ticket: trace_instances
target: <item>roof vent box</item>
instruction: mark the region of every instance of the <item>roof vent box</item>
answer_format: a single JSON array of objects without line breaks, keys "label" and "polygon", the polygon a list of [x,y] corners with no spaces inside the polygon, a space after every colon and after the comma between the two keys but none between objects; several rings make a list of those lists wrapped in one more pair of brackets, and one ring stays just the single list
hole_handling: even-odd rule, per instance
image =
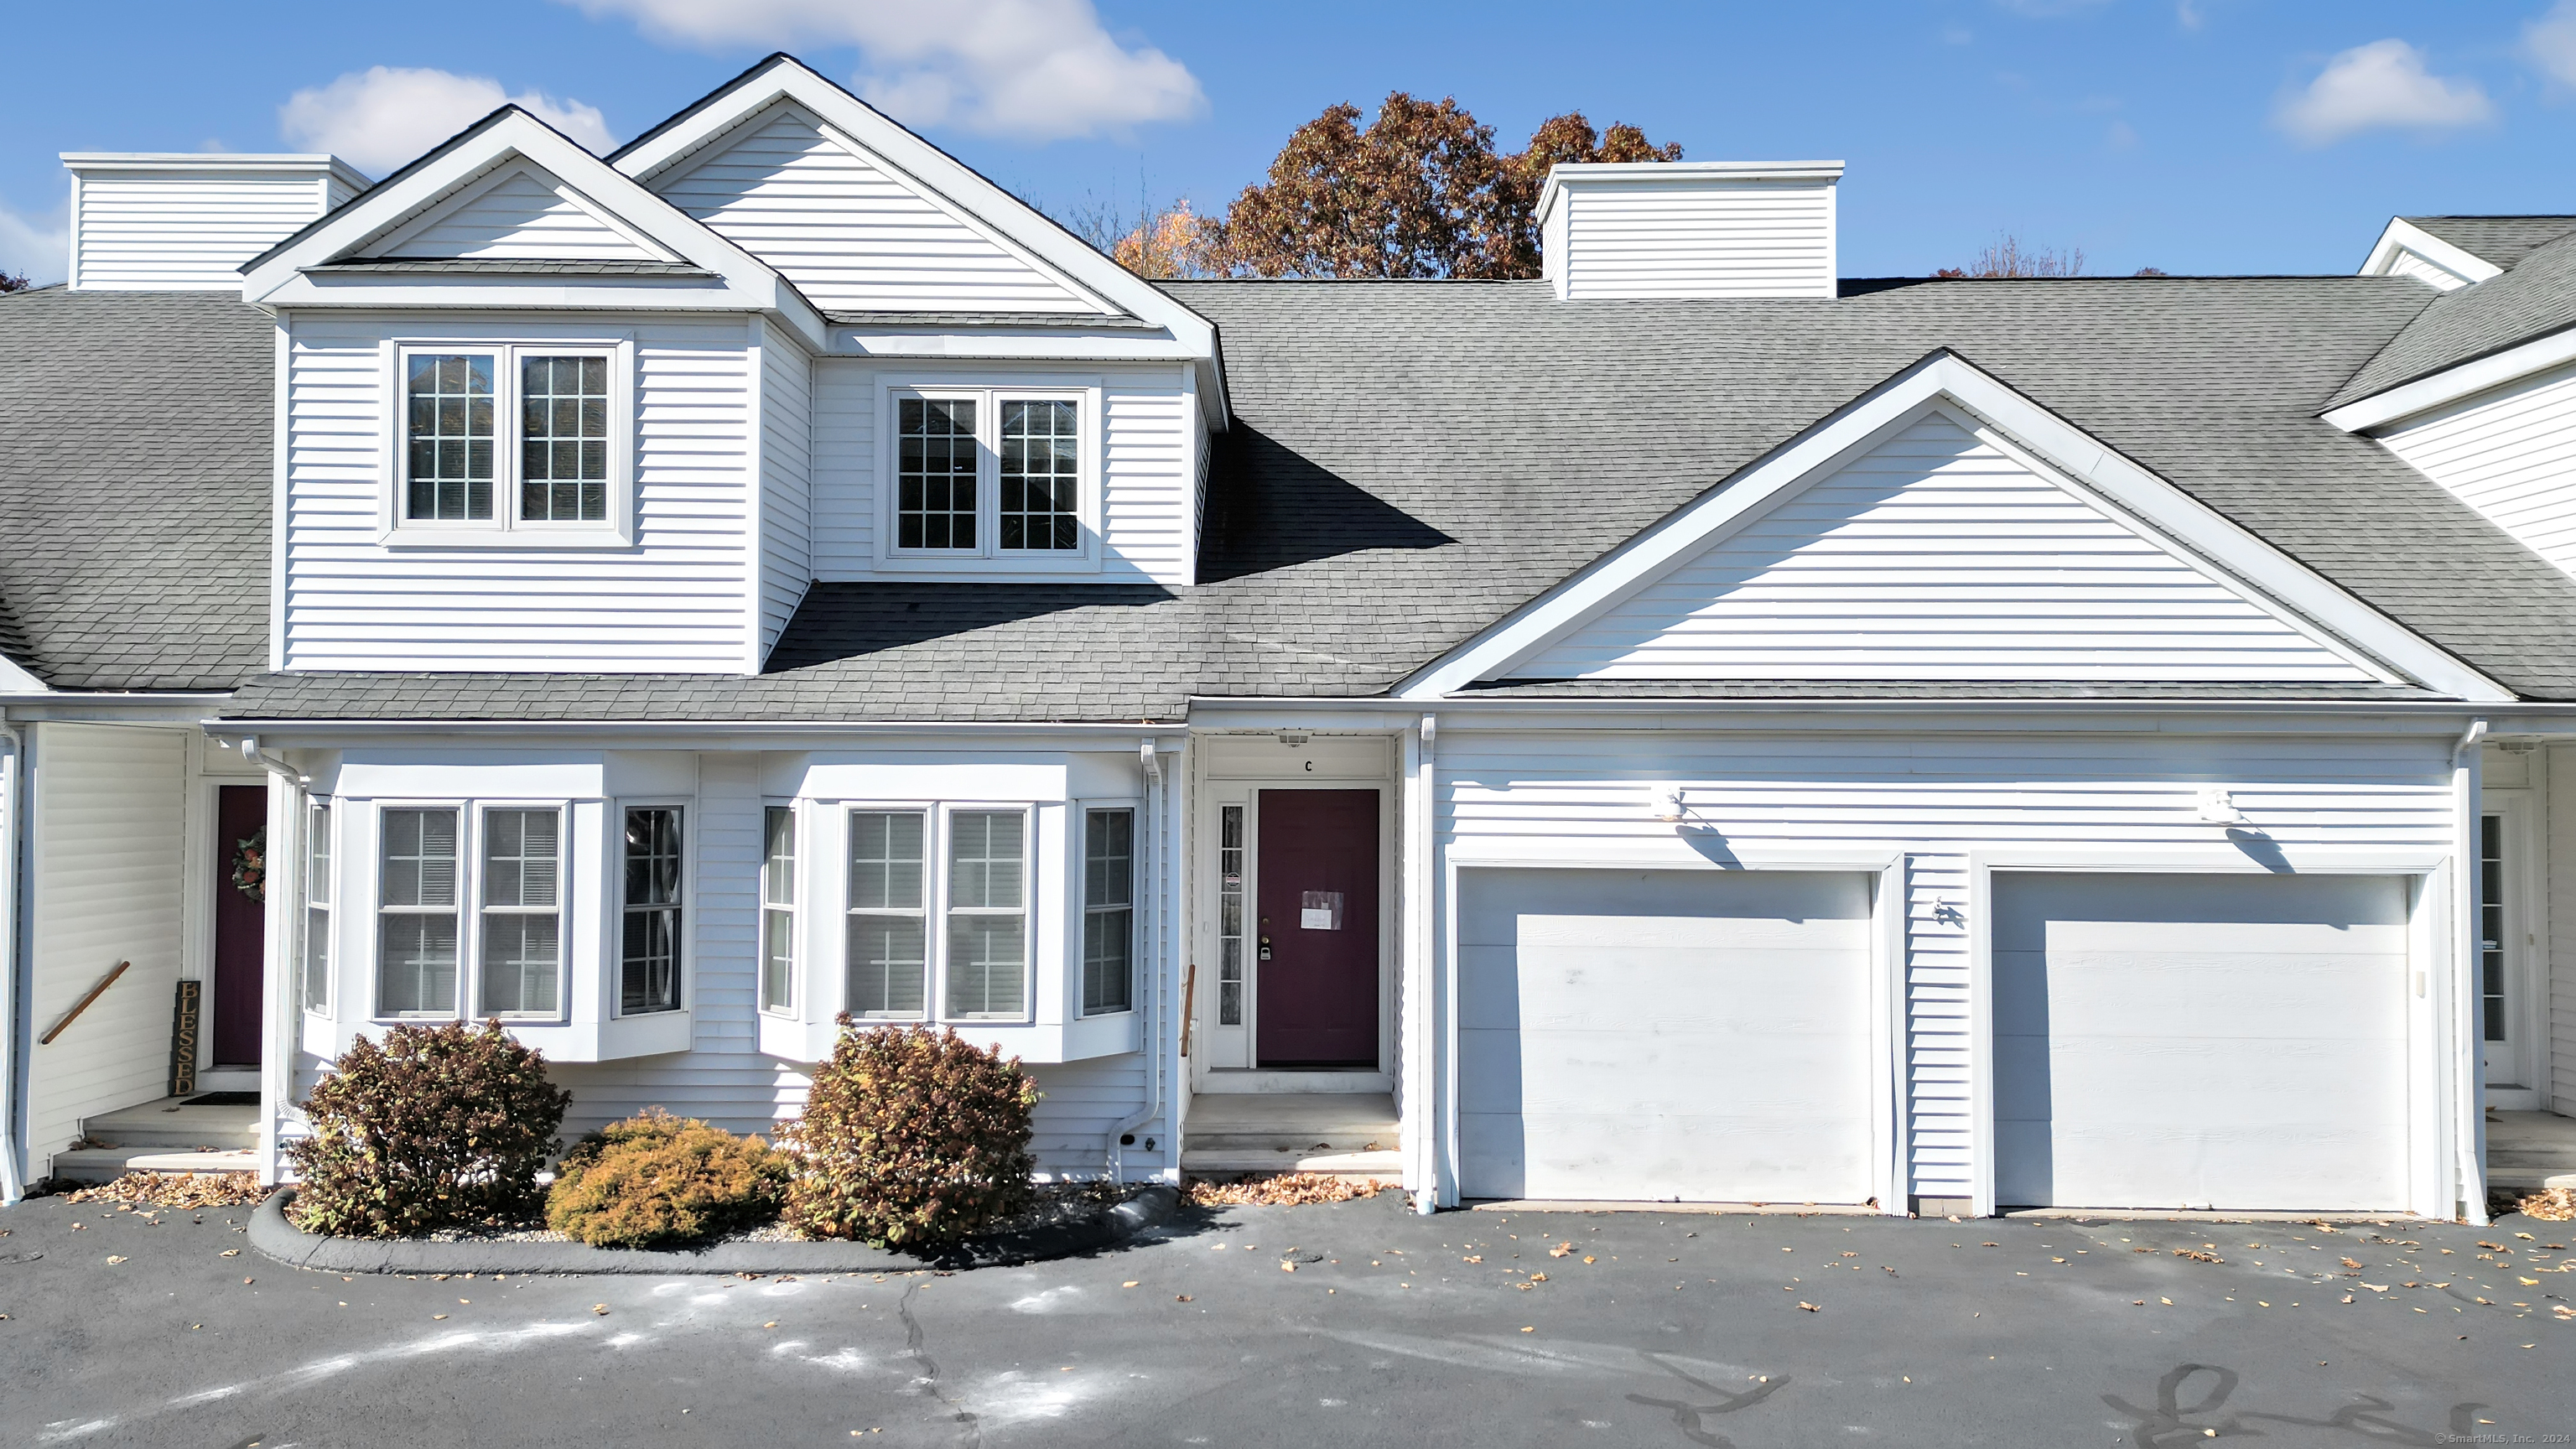
[{"label": "roof vent box", "polygon": [[1832,298],[1837,290],[1835,202],[1842,161],[1564,164],[1551,169],[1538,206],[1544,274],[1560,299],[1721,298]]},{"label": "roof vent box", "polygon": [[238,290],[243,283],[238,267],[368,187],[367,177],[328,154],[65,153],[60,158],[73,177],[68,284],[75,290]]}]

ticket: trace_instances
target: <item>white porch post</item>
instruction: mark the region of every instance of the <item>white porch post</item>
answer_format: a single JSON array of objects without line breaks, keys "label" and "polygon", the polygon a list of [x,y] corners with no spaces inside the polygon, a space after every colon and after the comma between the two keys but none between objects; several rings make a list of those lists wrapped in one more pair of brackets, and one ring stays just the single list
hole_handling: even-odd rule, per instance
[{"label": "white porch post", "polygon": [[1418,1213],[1430,1214],[1455,1194],[1444,1190],[1439,1144],[1443,1135],[1443,1107],[1436,1086],[1436,1004],[1438,1000],[1435,943],[1434,793],[1436,770],[1436,715],[1424,714],[1417,728],[1402,735],[1403,800],[1402,1069],[1398,1104],[1405,1179]]},{"label": "white porch post", "polygon": [[2440,1031],[2449,1061],[2437,1079],[2448,1086],[2459,1212],[2472,1224],[2486,1225],[2484,1086],[2480,1000],[2480,845],[2482,765],[2481,743],[2488,732],[2487,719],[2473,719],[2453,750],[2454,825],[2453,890],[2448,991],[2440,998],[2448,1009],[2448,1031]]}]

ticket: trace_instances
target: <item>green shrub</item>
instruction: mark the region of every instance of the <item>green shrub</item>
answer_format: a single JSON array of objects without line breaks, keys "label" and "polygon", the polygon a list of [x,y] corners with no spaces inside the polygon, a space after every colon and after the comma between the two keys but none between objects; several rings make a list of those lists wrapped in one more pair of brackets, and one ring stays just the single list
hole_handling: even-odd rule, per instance
[{"label": "green shrub", "polygon": [[857,1028],[846,1014],[832,1055],[815,1073],[803,1118],[781,1127],[800,1155],[788,1198],[786,1221],[811,1236],[862,1239],[882,1247],[920,1249],[955,1243],[1025,1210],[1032,1203],[1031,1110],[1040,1094],[1015,1057],[1007,1059],[925,1026]]},{"label": "green shrub", "polygon": [[783,1203],[791,1163],[786,1154],[775,1152],[759,1137],[740,1137],[699,1120],[678,1118],[657,1107],[584,1137],[561,1161],[545,1207],[549,1226],[592,1245],[607,1247],[661,1247],[702,1239],[774,1219]]},{"label": "green shrub", "polygon": [[390,1027],[381,1046],[361,1036],[303,1104],[313,1135],[288,1145],[287,1154],[301,1181],[293,1207],[297,1224],[308,1230],[353,1237],[397,1237],[446,1226],[515,1221],[531,1213],[541,1200],[536,1178],[560,1143],[556,1135],[572,1095],[547,1082],[543,1055],[514,1041],[496,1022]]}]

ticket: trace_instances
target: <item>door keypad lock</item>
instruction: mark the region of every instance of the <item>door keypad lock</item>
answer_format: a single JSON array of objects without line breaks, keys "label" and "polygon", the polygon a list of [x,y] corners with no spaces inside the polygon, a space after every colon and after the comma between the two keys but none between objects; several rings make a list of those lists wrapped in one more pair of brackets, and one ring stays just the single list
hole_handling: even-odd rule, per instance
[{"label": "door keypad lock", "polygon": [[1271,939],[1267,932],[1270,920],[1264,916],[1260,921],[1264,933],[1258,937],[1258,961],[1268,961],[1272,959],[1272,946]]}]

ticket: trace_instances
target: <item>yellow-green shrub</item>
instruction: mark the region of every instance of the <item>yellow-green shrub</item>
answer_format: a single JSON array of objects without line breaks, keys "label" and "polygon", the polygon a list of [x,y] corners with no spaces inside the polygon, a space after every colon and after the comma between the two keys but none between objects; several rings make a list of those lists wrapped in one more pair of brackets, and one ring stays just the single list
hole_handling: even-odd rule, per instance
[{"label": "yellow-green shrub", "polygon": [[811,1236],[861,1239],[883,1247],[917,1249],[957,1242],[1025,1210],[1032,1203],[1031,1111],[1040,1094],[1015,1057],[1007,1058],[923,1026],[859,1028],[843,1013],[842,1032],[829,1059],[816,1069],[803,1118],[780,1128],[799,1153],[785,1215],[788,1222]]},{"label": "yellow-green shrub", "polygon": [[757,1136],[743,1137],[654,1108],[586,1136],[562,1159],[546,1205],[548,1226],[595,1246],[660,1247],[707,1238],[774,1219],[782,1202],[789,1174],[789,1161]]}]

